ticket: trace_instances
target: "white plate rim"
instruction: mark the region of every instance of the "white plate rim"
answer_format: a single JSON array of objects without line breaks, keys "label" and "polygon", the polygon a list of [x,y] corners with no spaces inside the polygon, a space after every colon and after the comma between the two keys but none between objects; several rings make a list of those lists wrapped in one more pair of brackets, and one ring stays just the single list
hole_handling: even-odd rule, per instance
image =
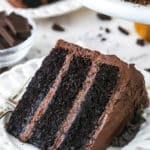
[{"label": "white plate rim", "polygon": [[124,0],[79,0],[83,5],[89,8],[98,12],[106,14],[112,16],[121,18],[132,21],[137,22],[145,23],[146,24],[150,24],[150,18],[149,20],[150,12],[150,5],[144,6],[139,4],[135,4],[130,2],[124,2]]},{"label": "white plate rim", "polygon": [[69,13],[76,10],[80,9],[82,6],[80,2],[72,0],[66,0],[58,2],[56,2],[52,4],[50,4],[36,8],[32,9],[33,8],[22,9],[24,8],[16,8],[11,5],[6,1],[8,0],[0,0],[0,11],[13,12],[11,11],[22,14],[26,14],[29,17],[36,19],[46,18],[50,17],[54,17],[66,14],[67,13]]}]

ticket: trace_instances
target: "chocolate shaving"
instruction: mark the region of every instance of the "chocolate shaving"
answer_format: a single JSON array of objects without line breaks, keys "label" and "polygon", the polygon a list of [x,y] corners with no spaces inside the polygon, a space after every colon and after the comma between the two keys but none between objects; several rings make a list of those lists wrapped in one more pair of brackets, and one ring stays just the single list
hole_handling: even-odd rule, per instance
[{"label": "chocolate shaving", "polygon": [[145,68],[147,69],[143,69],[146,71],[150,73],[150,68]]},{"label": "chocolate shaving", "polygon": [[129,35],[130,34],[129,31],[124,28],[120,26],[118,26],[118,30],[125,35]]},{"label": "chocolate shaving", "polygon": [[111,32],[109,28],[106,28],[105,31],[106,33],[110,33]]},{"label": "chocolate shaving", "polygon": [[137,39],[136,42],[137,45],[141,46],[145,46],[145,41],[142,39]]},{"label": "chocolate shaving", "polygon": [[102,38],[101,41],[103,42],[107,40],[106,38]]},{"label": "chocolate shaving", "polygon": [[97,13],[97,17],[101,20],[105,21],[109,21],[112,20],[112,16],[111,18],[110,16],[99,13]]},{"label": "chocolate shaving", "polygon": [[55,23],[52,25],[52,29],[56,31],[63,32],[65,31],[64,27],[63,27],[60,25]]}]

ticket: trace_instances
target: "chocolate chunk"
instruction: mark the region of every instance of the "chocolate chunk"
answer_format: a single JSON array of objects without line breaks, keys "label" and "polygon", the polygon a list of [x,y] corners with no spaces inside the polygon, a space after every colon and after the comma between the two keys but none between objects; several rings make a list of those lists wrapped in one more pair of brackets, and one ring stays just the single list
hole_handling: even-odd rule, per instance
[{"label": "chocolate chunk", "polygon": [[30,27],[28,22],[27,19],[21,16],[17,15],[14,13],[13,13],[9,15],[8,18],[12,23],[12,24],[15,28],[16,29],[16,33],[26,33],[30,31]]},{"label": "chocolate chunk", "polygon": [[54,25],[53,23],[52,29],[56,31],[63,32],[65,31],[64,27],[63,27],[60,25],[55,23]]},{"label": "chocolate chunk", "polygon": [[13,34],[17,34],[15,26],[13,25],[11,21],[7,18],[5,18],[5,23],[13,33]]},{"label": "chocolate chunk", "polygon": [[120,26],[118,26],[118,30],[125,35],[129,35],[130,34],[129,31],[124,28]]},{"label": "chocolate chunk", "polygon": [[110,16],[99,13],[97,13],[97,17],[101,20],[105,21],[109,21],[112,20],[112,16],[111,18]]},{"label": "chocolate chunk", "polygon": [[145,41],[142,39],[137,39],[136,42],[137,45],[141,46],[145,46]]},{"label": "chocolate chunk", "polygon": [[29,24],[27,19],[21,16],[14,13],[12,13],[9,15],[8,15],[4,12],[0,12],[0,48],[1,50],[7,48],[14,46],[22,42],[28,38],[31,34],[31,30],[32,28],[30,24]]},{"label": "chocolate chunk", "polygon": [[105,31],[106,33],[110,33],[111,32],[109,28],[106,28]]},{"label": "chocolate chunk", "polygon": [[101,41],[103,42],[107,40],[106,38],[102,38]]},{"label": "chocolate chunk", "polygon": [[150,72],[150,68],[147,68],[143,70],[146,70],[144,71]]}]

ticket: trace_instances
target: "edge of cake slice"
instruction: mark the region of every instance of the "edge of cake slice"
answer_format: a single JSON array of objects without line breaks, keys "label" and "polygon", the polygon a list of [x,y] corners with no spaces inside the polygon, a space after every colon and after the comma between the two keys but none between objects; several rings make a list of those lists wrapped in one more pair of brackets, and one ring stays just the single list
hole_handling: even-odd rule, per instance
[{"label": "edge of cake slice", "polygon": [[[96,60],[97,65],[98,63],[110,65],[119,67],[119,75],[117,83],[117,85],[113,91],[109,101],[106,106],[104,111],[99,119],[99,126],[96,130],[95,128],[95,132],[92,136],[92,138],[87,144],[86,149],[88,149],[101,150],[106,148],[112,141],[114,136],[118,136],[118,143],[114,146],[121,146],[126,144],[132,139],[133,139],[136,134],[137,131],[133,131],[129,133],[130,137],[128,135],[127,131],[125,131],[127,126],[135,119],[137,113],[142,113],[143,109],[148,106],[149,102],[148,96],[146,90],[144,78],[142,74],[136,69],[134,64],[128,64],[119,59],[117,56],[113,55],[105,55],[100,53],[96,51],[92,51],[92,53],[95,53],[95,60],[97,56],[97,62]],[[71,44],[66,42],[62,40],[61,40],[57,42],[57,47],[61,47],[67,49],[74,49],[75,51],[79,51],[83,49],[83,48],[74,44]],[[85,49],[84,50],[90,53],[91,53],[91,50]],[[121,135],[126,133],[126,137],[123,135],[124,137]],[[133,125],[136,126],[136,124]]]}]

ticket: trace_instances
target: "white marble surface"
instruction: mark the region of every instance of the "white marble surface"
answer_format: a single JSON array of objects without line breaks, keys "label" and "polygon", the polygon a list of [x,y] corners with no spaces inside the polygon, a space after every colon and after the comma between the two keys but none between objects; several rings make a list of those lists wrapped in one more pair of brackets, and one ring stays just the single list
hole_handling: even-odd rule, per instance
[{"label": "white marble surface", "polygon": [[[99,50],[102,52],[110,54],[115,54],[122,58],[130,63],[134,63],[136,64],[141,68],[150,68],[150,44],[148,43],[143,47],[137,45],[135,40],[139,37],[135,31],[134,32],[134,27],[132,22],[121,20],[115,18],[114,17],[112,21],[102,21],[97,18],[96,13],[90,10],[84,8],[80,10],[67,15],[62,16],[54,18],[50,18],[38,20],[36,20],[37,26],[37,32],[34,45],[25,59],[25,61],[29,59],[37,58],[47,55],[58,39],[63,39],[68,40],[74,42],[78,42],[79,40],[81,44],[85,46],[91,48]],[[65,28],[65,32],[59,32],[52,30],[51,25],[52,27],[53,23],[57,23],[64,27]],[[129,30],[130,34],[131,35],[127,36],[123,34],[118,31],[118,26],[121,26]],[[98,34],[102,34],[104,38],[108,39],[105,41],[101,41],[102,37],[98,37]],[[104,31],[107,26],[111,31],[109,34]]]}]

